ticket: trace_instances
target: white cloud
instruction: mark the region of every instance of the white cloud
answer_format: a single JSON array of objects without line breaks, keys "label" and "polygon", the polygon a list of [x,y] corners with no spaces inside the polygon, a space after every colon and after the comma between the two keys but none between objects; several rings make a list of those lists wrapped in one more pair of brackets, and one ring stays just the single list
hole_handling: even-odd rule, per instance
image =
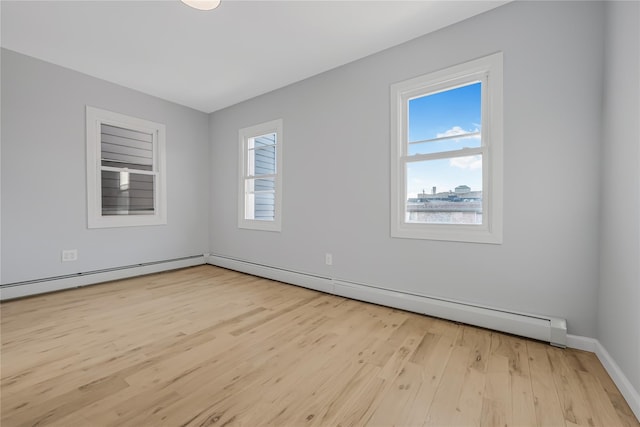
[{"label": "white cloud", "polygon": [[477,156],[460,157],[452,158],[449,162],[450,166],[457,167],[463,169],[476,170],[482,168],[482,160],[481,156],[477,155]]},{"label": "white cloud", "polygon": [[459,126],[455,126],[442,133],[437,133],[437,135],[436,135],[438,138],[451,136],[460,135],[464,134],[468,132],[463,129]]},{"label": "white cloud", "polygon": [[[479,128],[477,126],[476,129],[470,130],[464,130],[462,127],[458,126],[453,126],[453,127],[441,133],[437,133],[436,136],[437,138],[455,136],[460,135],[464,135],[470,133],[479,132]],[[475,135],[474,138],[479,138],[479,135]]]}]

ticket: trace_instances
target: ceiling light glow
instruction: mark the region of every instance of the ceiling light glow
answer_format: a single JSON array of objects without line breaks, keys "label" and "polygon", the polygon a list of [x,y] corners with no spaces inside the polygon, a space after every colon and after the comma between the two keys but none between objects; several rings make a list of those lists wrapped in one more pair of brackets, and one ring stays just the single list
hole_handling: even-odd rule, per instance
[{"label": "ceiling light glow", "polygon": [[200,10],[211,10],[217,8],[220,4],[222,0],[180,0],[185,4],[193,8]]}]

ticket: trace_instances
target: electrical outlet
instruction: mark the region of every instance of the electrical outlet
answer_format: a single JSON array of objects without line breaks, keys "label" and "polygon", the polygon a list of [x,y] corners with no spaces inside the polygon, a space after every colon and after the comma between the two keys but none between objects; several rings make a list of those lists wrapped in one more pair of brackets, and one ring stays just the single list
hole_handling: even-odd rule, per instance
[{"label": "electrical outlet", "polygon": [[62,262],[75,261],[77,261],[78,257],[78,250],[76,249],[72,249],[70,250],[62,250],[61,258]]},{"label": "electrical outlet", "polygon": [[326,253],[325,256],[325,264],[330,266],[331,264],[332,266],[332,254],[330,253]]}]

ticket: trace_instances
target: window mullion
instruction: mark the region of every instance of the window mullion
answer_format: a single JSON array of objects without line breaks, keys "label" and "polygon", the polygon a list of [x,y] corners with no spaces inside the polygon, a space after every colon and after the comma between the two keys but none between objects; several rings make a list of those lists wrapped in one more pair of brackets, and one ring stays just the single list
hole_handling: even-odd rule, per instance
[{"label": "window mullion", "polygon": [[275,190],[249,190],[248,189],[247,194],[275,194]]},{"label": "window mullion", "polygon": [[245,175],[245,179],[265,179],[276,178],[277,176],[277,174],[262,174],[260,175]]},{"label": "window mullion", "polygon": [[440,152],[436,153],[424,154],[419,154],[408,156],[402,156],[400,160],[408,163],[429,160],[445,159],[447,158],[464,157],[481,154],[485,154],[486,148],[488,148],[483,146],[481,147],[471,148],[467,148],[459,150]]},{"label": "window mullion", "polygon": [[135,174],[144,175],[151,175],[155,176],[159,173],[155,171],[149,171],[131,168],[120,168],[108,166],[100,166],[101,171],[122,172],[127,172]]},{"label": "window mullion", "polygon": [[261,145],[257,147],[250,147],[246,149],[249,151],[253,151],[258,150],[275,147],[277,146],[277,143],[273,143],[275,144],[269,144]]},{"label": "window mullion", "polygon": [[447,136],[414,141],[408,141],[407,144],[411,145],[415,144],[419,144],[433,142],[437,142],[449,140],[454,139],[461,139],[470,137],[475,136],[480,136],[482,131],[475,131],[477,132],[472,132]]}]

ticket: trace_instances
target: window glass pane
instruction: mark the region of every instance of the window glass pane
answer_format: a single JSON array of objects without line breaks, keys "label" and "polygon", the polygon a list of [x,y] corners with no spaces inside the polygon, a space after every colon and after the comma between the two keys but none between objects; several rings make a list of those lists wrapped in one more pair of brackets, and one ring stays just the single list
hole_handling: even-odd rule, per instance
[{"label": "window glass pane", "polygon": [[148,215],[154,213],[154,176],[122,171],[123,172],[102,171],[102,215],[130,215],[143,214]]},{"label": "window glass pane", "polygon": [[[153,134],[102,124],[101,127],[101,158],[103,163],[108,162],[128,163],[128,164],[149,166],[153,165]],[[140,167],[134,167],[137,169],[143,169]]]},{"label": "window glass pane", "polygon": [[252,180],[255,184],[254,185],[254,192],[268,191],[272,192],[275,191],[275,179],[273,178],[268,178],[264,179],[260,179]]},{"label": "window glass pane", "polygon": [[276,173],[276,146],[267,146],[269,147],[258,148],[248,151],[248,176],[268,175]]},{"label": "window glass pane", "polygon": [[276,133],[269,133],[271,134],[266,134],[258,137],[250,138],[248,147],[249,149],[275,145],[277,136]]},{"label": "window glass pane", "polygon": [[275,181],[273,177],[266,179],[246,179],[245,212],[246,210],[245,219],[249,219],[273,221],[275,218]]},{"label": "window glass pane", "polygon": [[[411,99],[408,103],[408,142],[414,142],[479,132],[481,129],[481,83],[477,82],[468,85]],[[471,147],[477,147],[481,144],[479,137],[464,139],[464,143],[458,138],[442,141],[447,146],[445,141],[453,148],[435,149],[426,152],[446,151],[458,149],[459,145]]]},{"label": "window glass pane", "polygon": [[482,224],[482,155],[469,156],[407,163],[406,170],[406,191],[407,197],[405,211],[405,222],[412,223],[463,224]]},{"label": "window glass pane", "polygon": [[120,168],[126,168],[135,170],[152,171],[154,166],[150,165],[143,165],[128,163],[116,162],[102,160],[102,166],[106,166]]},{"label": "window glass pane", "polygon": [[275,193],[255,193],[255,215],[254,219],[259,220],[264,220],[273,221],[275,217]]}]

